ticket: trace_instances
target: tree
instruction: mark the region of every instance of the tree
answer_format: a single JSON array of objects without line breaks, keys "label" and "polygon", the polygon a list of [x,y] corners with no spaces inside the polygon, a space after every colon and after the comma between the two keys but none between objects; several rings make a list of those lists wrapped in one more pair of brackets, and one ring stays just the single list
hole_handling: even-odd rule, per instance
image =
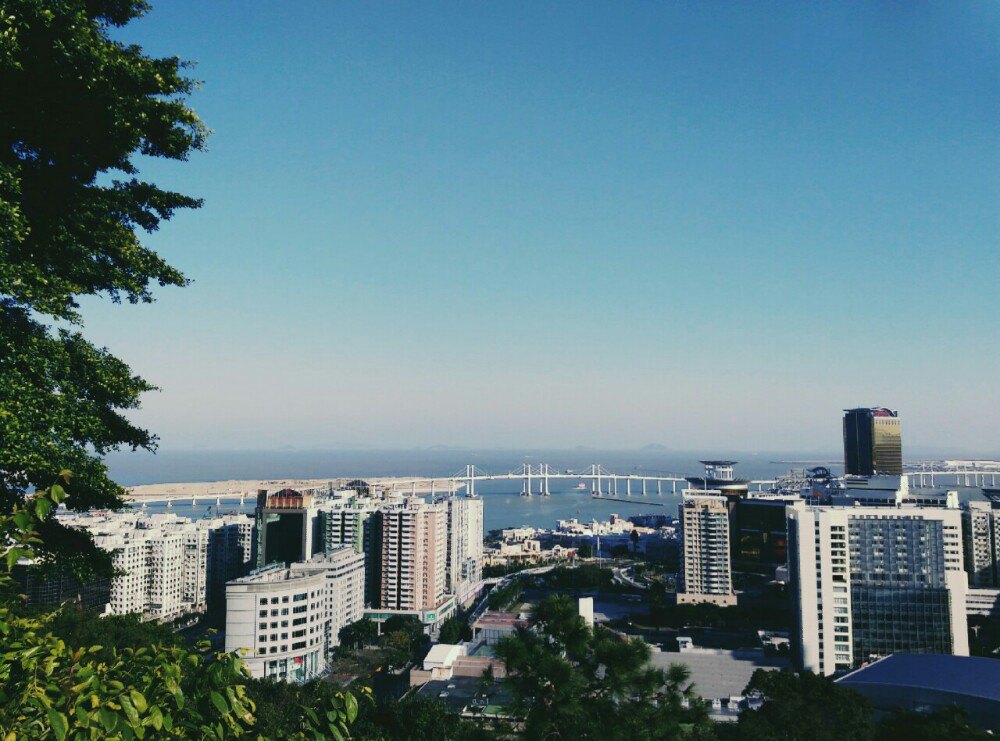
[{"label": "tree", "polygon": [[637,530],[633,529],[630,533],[630,539],[632,546],[632,552],[637,554],[638,550],[638,543],[640,539],[639,534]]},{"label": "tree", "polygon": [[978,739],[988,739],[994,737],[983,730],[970,725],[963,711],[955,706],[930,713],[906,712],[898,711],[885,716],[877,724],[875,736],[877,741],[894,741],[898,739],[907,739],[907,741],[934,741],[938,739],[949,739],[949,741],[972,741]]},{"label": "tree", "polygon": [[[124,416],[152,386],[107,350],[93,345],[82,336],[78,297],[102,295],[116,301],[149,302],[153,285],[185,285],[185,277],[142,243],[140,233],[154,231],[178,209],[197,207],[200,201],[138,179],[135,155],[182,160],[203,146],[207,130],[185,101],[195,84],[179,59],[146,57],[139,47],[112,40],[111,32],[148,11],[145,0],[0,0],[0,565],[0,736],[7,738],[227,738],[255,731],[255,704],[248,693],[249,672],[239,655],[211,652],[207,640],[190,649],[128,619],[98,623],[66,606],[42,613],[26,611],[14,593],[8,571],[20,557],[56,566],[78,578],[111,573],[111,557],[95,547],[86,532],[64,528],[51,515],[59,503],[79,510],[122,507],[122,488],[110,479],[102,456],[121,447],[154,449],[155,437]],[[336,691],[321,705],[289,704],[281,738],[344,737],[358,710],[353,694]],[[59,482],[50,486],[53,471],[62,470]],[[109,643],[89,643],[105,634]]]},{"label": "tree", "polygon": [[588,541],[584,541],[578,546],[577,555],[581,558],[587,559],[593,557],[594,553],[593,545]]},{"label": "tree", "polygon": [[824,677],[806,672],[756,670],[746,689],[746,693],[759,692],[765,699],[764,705],[758,710],[741,714],[737,728],[737,738],[766,741],[772,739],[812,741],[865,740],[873,738],[872,709],[867,699],[855,691],[841,686]]},{"label": "tree", "polygon": [[389,665],[393,667],[400,668],[406,666],[413,658],[413,649],[411,637],[405,630],[396,630],[383,634],[380,645],[386,652],[386,659]]},{"label": "tree", "polygon": [[339,640],[341,645],[352,648],[362,648],[374,644],[378,636],[378,630],[376,624],[371,620],[367,618],[363,618],[342,628],[339,633]]},{"label": "tree", "polygon": [[[356,720],[363,707],[373,703],[370,692],[366,689],[360,692],[360,701],[350,693],[345,693],[329,682],[322,680],[315,680],[300,687],[271,679],[253,680],[248,683],[248,697],[254,702],[256,710],[255,715],[254,731],[265,738],[273,739],[290,738],[316,738],[344,736],[348,735],[348,725]],[[344,722],[335,723],[336,733],[330,731],[329,725],[335,717]]]},{"label": "tree", "polygon": [[533,611],[529,626],[498,642],[495,654],[504,661],[509,673],[505,683],[514,698],[508,710],[523,721],[525,736],[531,738],[673,739],[690,732],[708,732],[710,727],[704,705],[691,694],[686,667],[675,665],[665,672],[649,666],[650,648],[641,639],[624,639],[602,627],[591,631],[579,615],[574,601],[563,594],[544,599]]},{"label": "tree", "polygon": [[466,622],[456,616],[451,616],[442,623],[439,633],[439,642],[447,644],[456,644],[462,641],[471,640],[471,630]]},{"label": "tree", "polygon": [[[0,0],[0,297],[0,511],[10,513],[32,488],[46,487],[53,472],[67,467],[77,475],[65,505],[77,509],[121,506],[122,488],[109,479],[102,455],[120,447],[153,449],[156,437],[131,423],[123,413],[138,406],[140,394],[154,388],[108,351],[90,344],[80,332],[79,296],[103,295],[115,301],[151,302],[151,286],[184,285],[187,279],[142,242],[140,234],[154,231],[178,209],[198,207],[200,201],[139,179],[135,155],[181,160],[202,147],[208,130],[185,101],[196,82],[184,74],[187,64],[175,57],[156,58],[145,55],[140,47],[112,40],[111,31],[148,12],[145,0],[65,0]],[[49,517],[39,525],[38,557],[51,560],[57,552],[62,563],[83,574],[95,566],[109,574],[111,561],[83,533],[66,529]],[[44,322],[54,320],[64,325],[55,332]]]},{"label": "tree", "polygon": [[366,703],[362,708],[355,725],[352,729],[358,737],[371,741],[473,741],[479,738],[490,738],[475,723],[463,720],[459,714],[437,699],[418,696],[413,696],[402,700],[388,700],[372,704]]}]

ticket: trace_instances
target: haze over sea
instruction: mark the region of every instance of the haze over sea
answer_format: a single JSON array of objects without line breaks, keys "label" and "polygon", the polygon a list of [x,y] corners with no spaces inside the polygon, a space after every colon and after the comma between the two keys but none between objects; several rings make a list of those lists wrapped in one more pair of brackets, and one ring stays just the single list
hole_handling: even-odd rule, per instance
[{"label": "haze over sea", "polygon": [[[508,473],[524,463],[549,463],[553,471],[588,469],[594,462],[618,474],[650,474],[695,475],[702,471],[699,458],[723,457],[738,460],[737,475],[747,478],[772,478],[796,466],[825,464],[838,474],[843,470],[836,454],[796,453],[738,454],[733,456],[717,451],[710,454],[684,453],[651,448],[630,451],[577,448],[570,450],[501,450],[483,451],[458,449],[318,451],[292,450],[275,451],[163,452],[157,454],[119,453],[108,457],[113,479],[126,486],[154,483],[216,481],[234,479],[335,478],[407,476],[450,476],[463,473],[470,463],[491,474]],[[589,490],[576,490],[579,480],[563,479],[550,482],[551,497],[521,497],[521,480],[477,482],[477,493],[484,497],[485,530],[514,526],[554,527],[558,518],[605,519],[613,512],[625,516],[650,513],[675,514],[678,497],[671,496],[666,485],[660,497],[651,485],[644,500],[636,484],[631,495],[636,504],[591,499]],[[206,502],[196,506],[175,504],[170,511],[182,516],[199,517],[218,510]],[[239,509],[238,502],[224,502],[218,511],[227,512]],[[165,505],[148,505],[148,512],[165,511]],[[242,510],[250,511],[254,504],[248,499]],[[619,496],[625,496],[624,482],[619,483]]]}]

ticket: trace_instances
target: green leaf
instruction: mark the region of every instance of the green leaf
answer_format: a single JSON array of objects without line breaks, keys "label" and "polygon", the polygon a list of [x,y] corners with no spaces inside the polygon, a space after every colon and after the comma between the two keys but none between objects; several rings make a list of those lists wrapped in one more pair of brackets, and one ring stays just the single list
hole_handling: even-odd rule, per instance
[{"label": "green leaf", "polygon": [[138,724],[139,720],[138,713],[128,697],[120,697],[120,704],[130,724],[134,726]]},{"label": "green leaf", "polygon": [[34,506],[36,517],[40,520],[44,520],[48,514],[52,507],[52,501],[44,498],[39,498],[34,501]]},{"label": "green leaf", "polygon": [[210,699],[217,709],[224,715],[229,713],[230,709],[228,704],[223,695],[218,692],[213,690],[210,694]]},{"label": "green leaf", "polygon": [[63,714],[53,709],[49,709],[47,713],[49,724],[57,740],[62,741],[66,736],[69,726],[67,719]]},{"label": "green leaf", "polygon": [[100,720],[106,731],[111,732],[114,730],[118,723],[118,717],[116,713],[110,709],[105,707],[101,707],[99,713]]},{"label": "green leaf", "polygon": [[50,487],[49,494],[54,503],[58,504],[65,500],[67,495],[63,487],[57,484]]},{"label": "green leaf", "polygon": [[131,700],[137,711],[141,714],[146,712],[147,706],[147,702],[143,694],[136,689],[132,689],[128,692]]},{"label": "green leaf", "polygon": [[358,712],[358,703],[355,697],[349,692],[344,697],[345,701],[347,718],[349,722],[353,723],[357,716]]},{"label": "green leaf", "polygon": [[337,741],[344,741],[344,738],[341,732],[337,726],[331,723],[328,727],[331,734]]}]

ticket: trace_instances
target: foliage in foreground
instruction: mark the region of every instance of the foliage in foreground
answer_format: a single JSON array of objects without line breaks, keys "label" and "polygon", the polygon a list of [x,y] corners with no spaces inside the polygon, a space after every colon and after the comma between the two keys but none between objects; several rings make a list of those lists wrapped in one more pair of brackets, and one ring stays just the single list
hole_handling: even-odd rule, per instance
[{"label": "foliage in foreground", "polygon": [[[50,612],[30,613],[20,605],[7,571],[20,558],[30,558],[40,542],[37,526],[66,496],[61,483],[34,495],[8,515],[0,515],[0,539],[4,569],[0,573],[0,734],[6,739],[59,739],[174,737],[223,739],[257,733],[256,706],[248,689],[249,676],[244,661],[235,654],[212,652],[208,641],[199,642],[193,650],[165,637],[161,628],[143,632],[131,619],[118,619],[108,624],[76,613],[71,605]],[[289,702],[284,710],[285,721],[277,738],[346,737],[359,709],[357,699],[350,693],[334,691],[305,705],[296,688],[289,688]],[[109,646],[89,643],[103,632],[130,645]]]},{"label": "foliage in foreground", "polygon": [[625,639],[604,628],[590,629],[579,615],[574,601],[563,594],[544,599],[532,612],[531,628],[523,628],[497,645],[495,654],[504,660],[510,674],[505,682],[514,697],[509,709],[514,717],[522,720],[527,738],[675,739],[712,732],[703,704],[692,694],[687,669],[675,664],[665,671],[649,666],[650,647],[640,639]]}]

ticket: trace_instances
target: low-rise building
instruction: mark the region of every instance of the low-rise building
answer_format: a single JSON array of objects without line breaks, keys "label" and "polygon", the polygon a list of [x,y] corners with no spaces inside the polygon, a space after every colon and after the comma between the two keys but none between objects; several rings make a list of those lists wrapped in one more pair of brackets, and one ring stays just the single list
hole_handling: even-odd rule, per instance
[{"label": "low-rise building", "polygon": [[227,652],[238,652],[244,659],[253,678],[272,678],[282,681],[300,683],[322,675],[326,670],[329,612],[327,599],[328,585],[325,569],[297,570],[276,564],[231,582],[226,587],[226,617],[225,648]]}]

